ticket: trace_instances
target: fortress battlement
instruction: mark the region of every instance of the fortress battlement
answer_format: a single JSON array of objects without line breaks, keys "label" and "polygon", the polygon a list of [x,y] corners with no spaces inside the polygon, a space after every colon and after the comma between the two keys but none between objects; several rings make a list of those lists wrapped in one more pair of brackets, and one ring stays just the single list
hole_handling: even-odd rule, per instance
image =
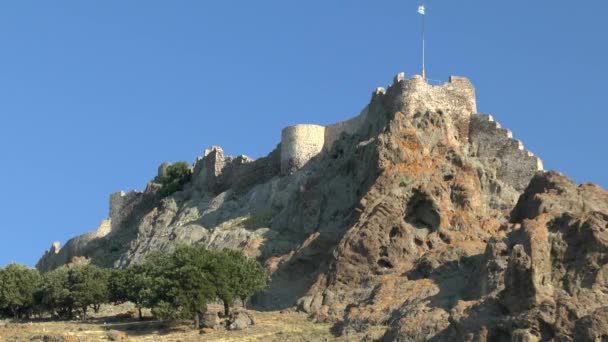
[{"label": "fortress battlement", "polygon": [[[344,135],[359,135],[364,136],[375,129],[382,129],[388,117],[397,112],[401,112],[407,117],[413,117],[422,112],[436,111],[445,114],[449,140],[458,145],[466,144],[469,155],[486,163],[500,164],[496,177],[521,192],[526,185],[526,181],[537,171],[543,169],[542,161],[524,148],[522,141],[514,139],[511,131],[502,127],[490,114],[477,114],[475,90],[468,78],[451,76],[447,82],[439,85],[428,84],[419,74],[407,79],[404,73],[399,73],[393,79],[393,83],[386,88],[378,87],[372,92],[370,103],[357,115],[347,120],[324,126],[316,124],[300,124],[284,128],[281,133],[281,142],[277,149],[268,156],[254,161],[245,156],[235,157],[225,157],[221,148],[215,146],[205,152],[203,157],[199,158],[193,168],[193,181],[198,189],[218,193],[230,189],[246,189],[248,185],[260,179],[269,179],[276,175],[290,175],[304,167],[310,160],[331,150],[336,142]],[[118,193],[111,196],[110,214],[113,228],[117,228],[122,220],[121,214],[125,207],[132,207],[141,197],[134,193]],[[159,175],[166,166],[160,165]]]}]

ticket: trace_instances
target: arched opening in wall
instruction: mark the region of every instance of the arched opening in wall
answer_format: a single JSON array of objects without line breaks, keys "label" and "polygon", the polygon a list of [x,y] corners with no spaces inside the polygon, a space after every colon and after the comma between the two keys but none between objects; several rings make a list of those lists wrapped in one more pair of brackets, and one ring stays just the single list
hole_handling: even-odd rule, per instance
[{"label": "arched opening in wall", "polygon": [[406,207],[405,221],[417,228],[423,229],[427,229],[431,232],[436,231],[439,227],[441,220],[437,207],[429,195],[419,190],[415,190],[413,195],[408,201]]}]

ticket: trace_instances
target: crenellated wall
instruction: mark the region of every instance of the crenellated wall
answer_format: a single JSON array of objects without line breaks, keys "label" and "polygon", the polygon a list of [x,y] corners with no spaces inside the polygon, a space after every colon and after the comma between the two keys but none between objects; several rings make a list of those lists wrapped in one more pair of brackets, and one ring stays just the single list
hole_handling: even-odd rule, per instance
[{"label": "crenellated wall", "polygon": [[488,162],[500,163],[496,177],[506,183],[509,184],[519,191],[523,191],[528,184],[533,175],[538,171],[543,170],[543,165],[541,160],[525,149],[521,141],[514,139],[511,131],[503,128],[491,115],[485,114],[479,114],[471,117],[469,135],[471,149],[470,154]]}]

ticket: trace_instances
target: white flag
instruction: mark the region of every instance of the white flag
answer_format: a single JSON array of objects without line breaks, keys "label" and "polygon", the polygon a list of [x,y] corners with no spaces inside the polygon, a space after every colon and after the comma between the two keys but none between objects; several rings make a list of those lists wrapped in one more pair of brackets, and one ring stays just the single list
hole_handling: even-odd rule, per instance
[{"label": "white flag", "polygon": [[418,8],[418,11],[417,12],[422,15],[425,15],[425,7],[422,5],[421,4]]}]

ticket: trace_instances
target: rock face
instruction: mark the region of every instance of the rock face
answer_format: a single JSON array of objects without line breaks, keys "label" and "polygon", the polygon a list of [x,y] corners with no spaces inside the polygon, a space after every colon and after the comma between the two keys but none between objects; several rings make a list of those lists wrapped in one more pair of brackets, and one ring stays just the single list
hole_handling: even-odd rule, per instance
[{"label": "rock face", "polygon": [[480,341],[594,340],[608,338],[608,272],[606,248],[608,241],[608,194],[593,184],[576,185],[558,173],[542,171],[542,163],[489,115],[477,113],[474,87],[466,78],[454,77],[440,87],[427,84],[419,75],[408,79],[400,73],[388,89],[378,88],[363,111],[353,119],[327,126],[301,125],[285,128],[280,145],[265,158],[226,157],[220,147],[213,147],[194,163],[192,180],[183,190],[161,200],[157,194],[158,181],[168,165],[159,166],[159,176],[142,192],[118,193],[111,196],[109,219],[97,231],[70,240],[61,250],[57,244],[43,256],[37,266],[45,272],[80,256],[103,265],[124,267],[137,262],[153,251],[171,252],[178,244],[201,244],[211,248],[233,248],[262,261],[271,276],[270,287],[251,301],[257,308],[280,309],[295,305],[320,321],[336,322],[336,332],[344,336],[374,327],[386,328],[385,341],[457,340]]},{"label": "rock face", "polygon": [[[482,339],[492,340],[569,341],[601,341],[608,338],[608,294],[605,287],[608,256],[608,194],[597,186],[588,183],[578,186],[561,174],[551,172],[535,176],[511,214],[511,222],[504,226],[505,236],[490,241],[475,273],[469,282],[469,293],[452,308],[452,325],[439,336],[438,340],[452,340],[475,341]],[[402,329],[396,323],[395,330]]]}]

